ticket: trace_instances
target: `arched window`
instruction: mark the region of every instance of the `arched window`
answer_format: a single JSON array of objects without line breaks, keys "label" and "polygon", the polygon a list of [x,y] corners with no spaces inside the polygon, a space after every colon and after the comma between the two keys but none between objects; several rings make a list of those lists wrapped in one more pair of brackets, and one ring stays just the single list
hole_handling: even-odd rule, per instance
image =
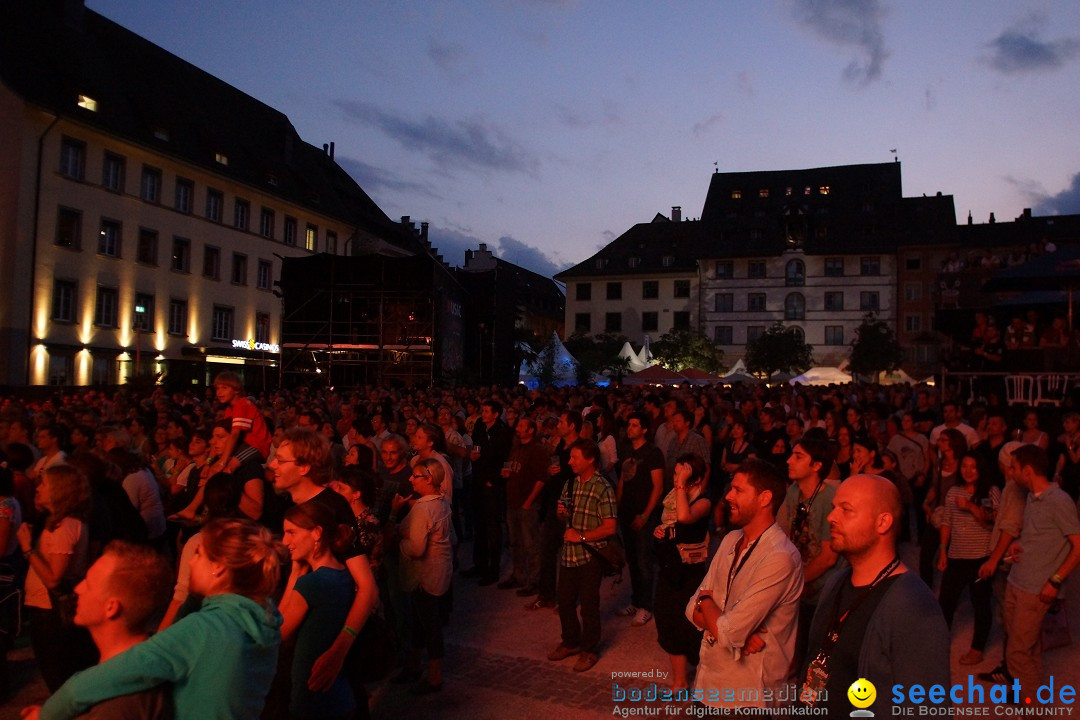
[{"label": "arched window", "polygon": [[795,286],[801,287],[805,285],[805,266],[802,260],[795,259],[788,262],[786,268],[786,285],[790,287]]},{"label": "arched window", "polygon": [[803,320],[805,317],[805,297],[800,293],[791,293],[786,296],[784,307],[785,309],[785,320]]},{"label": "arched window", "polygon": [[788,331],[792,333],[799,342],[805,342],[805,337],[804,333],[803,328],[797,326],[788,327]]}]

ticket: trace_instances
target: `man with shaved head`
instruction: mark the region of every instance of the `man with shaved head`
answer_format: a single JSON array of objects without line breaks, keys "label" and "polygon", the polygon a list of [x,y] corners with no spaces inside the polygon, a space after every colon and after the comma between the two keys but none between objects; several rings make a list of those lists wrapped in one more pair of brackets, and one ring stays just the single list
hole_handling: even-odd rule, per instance
[{"label": "man with shaved head", "polygon": [[[900,561],[896,548],[902,505],[896,485],[877,475],[856,475],[843,482],[835,493],[828,518],[832,539],[831,548],[848,561],[850,567],[835,573],[822,591],[810,629],[807,656],[809,663],[802,671],[804,703],[827,706],[831,717],[849,713],[848,688],[859,678],[867,678],[879,688],[950,685],[949,632],[939,605],[929,588]],[[892,697],[890,692],[879,692],[871,709],[880,717],[891,713]]]}]

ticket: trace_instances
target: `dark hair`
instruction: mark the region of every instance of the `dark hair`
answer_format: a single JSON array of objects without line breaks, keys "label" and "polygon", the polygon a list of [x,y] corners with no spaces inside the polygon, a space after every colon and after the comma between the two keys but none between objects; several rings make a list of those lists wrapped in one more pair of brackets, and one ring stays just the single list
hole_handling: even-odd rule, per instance
[{"label": "dark hair", "polygon": [[752,457],[744,460],[736,470],[735,474],[745,474],[750,485],[756,489],[759,494],[766,491],[770,491],[772,495],[771,509],[774,517],[784,501],[787,488],[787,482],[777,467],[770,462],[756,457]]},{"label": "dark hair", "polygon": [[352,526],[338,523],[332,510],[326,505],[320,502],[309,501],[291,506],[285,513],[284,519],[306,530],[312,530],[317,527],[322,530],[322,540],[327,548],[334,554],[339,554],[348,549],[354,540]]},{"label": "dark hair", "polygon": [[420,423],[417,428],[418,431],[422,431],[426,439],[431,442],[434,452],[445,453],[446,449],[445,435],[441,428],[436,425],[429,423]]},{"label": "dark hair", "polygon": [[580,433],[583,423],[583,418],[581,412],[576,410],[565,410],[562,414],[566,419],[567,424],[571,425],[576,433]]},{"label": "dark hair", "polygon": [[879,449],[878,444],[868,436],[863,434],[859,434],[852,440],[852,446],[859,446],[873,453],[877,456]]},{"label": "dark hair", "polygon": [[376,489],[376,476],[369,465],[348,466],[340,470],[337,475],[337,479],[359,493],[364,506],[373,507],[375,503]]},{"label": "dark hair", "polygon": [[580,438],[570,445],[570,450],[577,449],[585,460],[592,462],[594,465],[598,465],[600,460],[600,453],[598,445],[591,439]]},{"label": "dark hair", "polygon": [[685,453],[676,458],[675,464],[684,463],[688,464],[691,468],[691,475],[688,479],[688,482],[696,482],[704,478],[707,470],[707,466],[704,459],[700,456],[694,453]]},{"label": "dark hair", "polygon": [[172,569],[167,559],[149,547],[115,539],[106,546],[103,555],[113,555],[118,561],[106,581],[109,593],[119,595],[123,610],[123,624],[130,633],[150,633],[156,628],[169,603],[172,592]]},{"label": "dark hair", "polygon": [[631,420],[637,420],[641,426],[647,433],[650,428],[651,418],[647,413],[640,411],[635,411],[627,414],[627,423]]},{"label": "dark hair", "polygon": [[215,474],[207,479],[204,490],[204,497],[203,501],[207,511],[207,518],[217,518],[240,517],[239,508],[243,493],[242,483],[236,482],[233,475],[222,472]]},{"label": "dark hair", "polygon": [[33,452],[29,446],[23,443],[10,443],[7,448],[8,463],[10,468],[15,471],[25,472],[34,462]]},{"label": "dark hair", "polygon": [[1036,476],[1047,477],[1049,468],[1049,461],[1046,451],[1037,445],[1025,444],[1014,450],[1012,454],[1013,458],[1020,467],[1031,467]]},{"label": "dark hair", "polygon": [[808,432],[795,445],[801,447],[810,458],[811,463],[817,463],[821,466],[817,472],[819,478],[823,478],[829,474],[835,457],[835,447],[824,434],[824,430],[819,428],[813,430],[821,430],[821,434]]},{"label": "dark hair", "polygon": [[503,410],[502,403],[493,398],[486,399],[481,402],[481,407],[487,407],[497,415],[501,415]]},{"label": "dark hair", "polygon": [[968,448],[966,439],[962,433],[954,428],[946,428],[941,432],[939,439],[944,436],[954,456],[959,460],[967,452]]},{"label": "dark hair", "polygon": [[[961,465],[965,459],[971,458],[975,462],[976,466],[977,477],[973,499],[976,503],[984,499],[989,497],[992,484],[986,461],[981,454],[969,451],[961,459]],[[961,472],[956,472],[956,478],[955,485],[962,487],[965,483]]]}]

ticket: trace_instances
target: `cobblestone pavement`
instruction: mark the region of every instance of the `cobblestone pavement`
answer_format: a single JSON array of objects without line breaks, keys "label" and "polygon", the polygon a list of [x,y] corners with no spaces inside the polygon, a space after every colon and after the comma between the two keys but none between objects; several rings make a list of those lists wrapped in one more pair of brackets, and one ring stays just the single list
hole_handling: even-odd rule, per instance
[{"label": "cobblestone pavement", "polygon": [[[617,585],[605,579],[602,590],[603,637],[598,665],[584,673],[573,673],[573,658],[557,663],[546,661],[546,654],[559,643],[559,620],[552,610],[525,611],[526,602],[512,591],[486,587],[456,576],[454,583],[454,610],[446,630],[445,684],[441,692],[422,697],[410,696],[407,687],[384,683],[372,689],[372,709],[376,720],[399,720],[423,717],[476,720],[526,718],[544,720],[574,720],[612,716],[617,706],[653,710],[652,716],[685,716],[685,706],[660,703],[613,703],[612,682],[624,687],[648,688],[652,679],[626,679],[625,673],[650,673],[662,685],[669,670],[668,658],[656,643],[654,623],[632,628],[629,618],[614,614],[629,601],[629,580]],[[47,694],[36,673],[29,648],[23,646],[10,657],[17,694],[0,709],[0,720],[16,720],[22,706],[44,700]],[[999,631],[993,630],[984,663],[978,666],[960,666],[957,659],[966,652],[971,634],[971,607],[963,600],[957,613],[952,650],[954,682],[966,686],[969,674],[991,669],[1002,656]],[[1068,613],[1077,639],[1070,645],[1044,654],[1045,675],[1054,674],[1056,683],[1080,684],[1080,602],[1069,602]],[[915,561],[910,547],[902,553],[909,562]],[[1072,581],[1072,595],[1076,597],[1080,584]]]}]

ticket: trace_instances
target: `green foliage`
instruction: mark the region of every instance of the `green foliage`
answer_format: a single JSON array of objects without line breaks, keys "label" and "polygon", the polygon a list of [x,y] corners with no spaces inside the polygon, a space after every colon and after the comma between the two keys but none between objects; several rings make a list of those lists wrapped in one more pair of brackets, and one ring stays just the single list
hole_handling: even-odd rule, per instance
[{"label": "green foliage", "polygon": [[852,373],[877,377],[879,373],[895,370],[900,367],[902,359],[902,350],[893,330],[885,321],[876,318],[873,313],[868,313],[864,318],[862,323],[856,330],[856,338],[852,342],[849,369]]},{"label": "green foliage", "polygon": [[594,374],[601,374],[606,371],[621,378],[629,369],[628,362],[617,355],[629,339],[620,334],[610,333],[591,335],[583,333],[575,333],[564,340],[563,345],[578,360],[577,373],[578,384],[588,384]]},{"label": "green foliage", "polygon": [[533,357],[531,367],[540,387],[549,387],[555,384],[558,373],[557,363],[558,359],[558,343],[554,334],[544,348]]},{"label": "green foliage", "polygon": [[723,351],[702,333],[688,330],[671,330],[650,346],[653,356],[664,368],[679,371],[689,368],[697,368],[712,373],[721,372],[726,369],[722,361]]},{"label": "green foliage", "polygon": [[801,374],[812,366],[812,348],[794,328],[787,328],[778,320],[759,337],[746,345],[745,362],[748,370],[752,373],[768,376],[777,371],[782,371],[795,375]]}]

